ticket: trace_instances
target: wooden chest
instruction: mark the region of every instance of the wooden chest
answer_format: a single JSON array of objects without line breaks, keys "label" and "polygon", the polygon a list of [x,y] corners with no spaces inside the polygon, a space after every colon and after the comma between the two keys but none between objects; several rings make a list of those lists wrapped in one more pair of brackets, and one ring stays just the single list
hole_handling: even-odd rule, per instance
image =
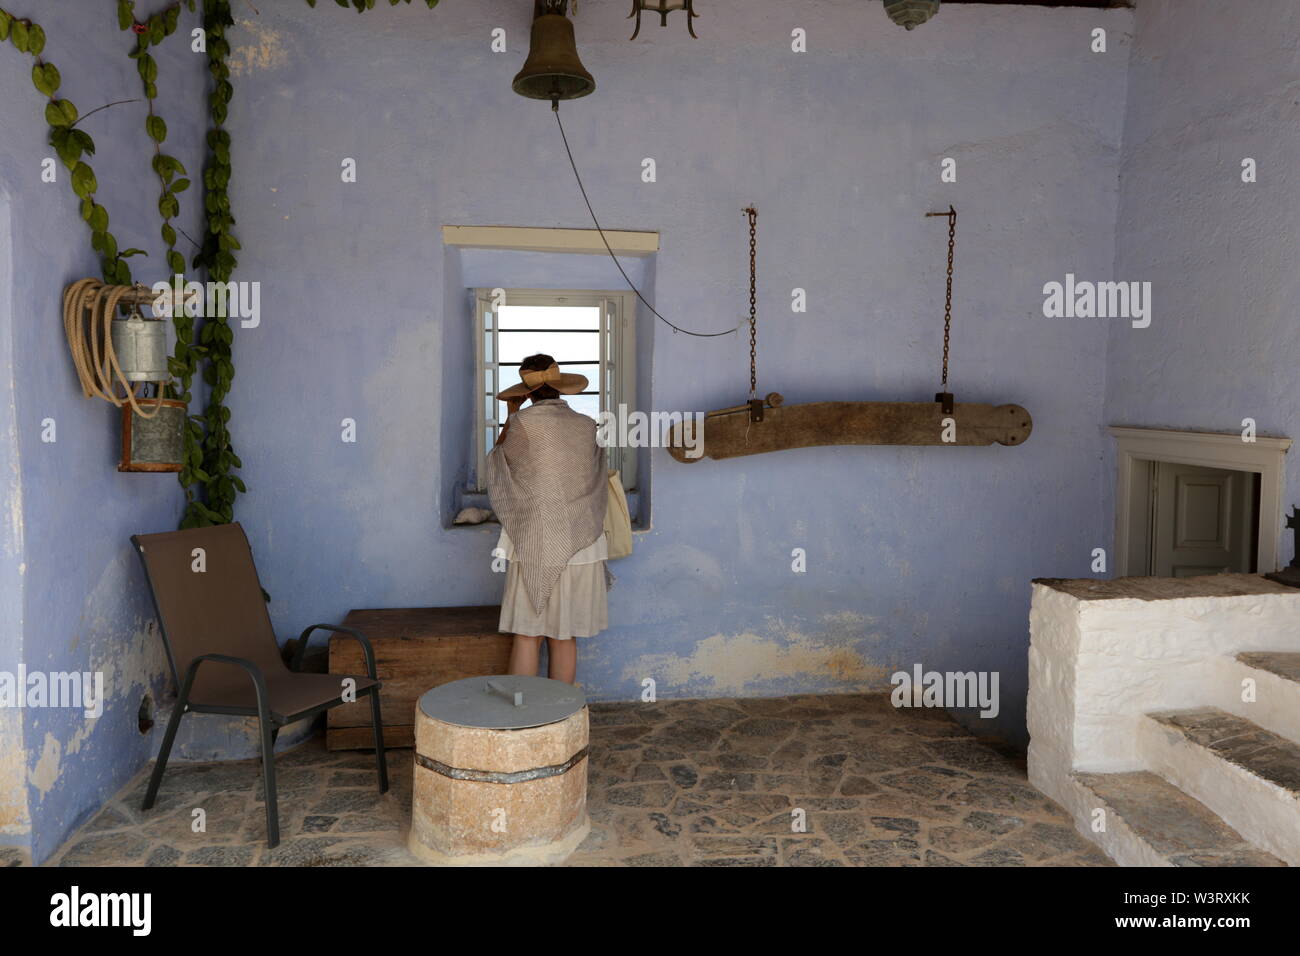
[{"label": "wooden chest", "polygon": [[[500,606],[351,610],[342,624],[363,632],[375,650],[377,675],[383,685],[380,695],[386,748],[413,747],[415,709],[418,698],[432,687],[466,677],[506,674],[513,636],[497,632]],[[326,742],[328,750],[373,749],[369,699],[365,699],[328,710]],[[366,674],[365,660],[360,645],[347,635],[331,634],[329,646],[329,673]]]}]

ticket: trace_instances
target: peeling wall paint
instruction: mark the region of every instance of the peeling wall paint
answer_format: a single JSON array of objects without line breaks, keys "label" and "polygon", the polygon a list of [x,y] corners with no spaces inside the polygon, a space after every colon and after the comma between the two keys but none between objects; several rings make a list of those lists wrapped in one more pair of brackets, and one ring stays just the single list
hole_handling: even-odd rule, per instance
[{"label": "peeling wall paint", "polygon": [[30,771],[30,783],[42,799],[52,789],[58,781],[63,749],[61,742],[51,733],[47,732],[38,756]]},{"label": "peeling wall paint", "polygon": [[237,47],[233,47],[228,63],[233,76],[237,78],[256,71],[277,69],[289,62],[289,55],[285,48],[281,34],[260,24],[257,20],[245,18],[237,21],[241,42]]},{"label": "peeling wall paint", "polygon": [[852,647],[791,632],[783,641],[745,633],[733,635],[715,634],[699,642],[687,657],[671,653],[644,655],[626,663],[621,674],[624,680],[639,683],[649,677],[681,696],[771,696],[810,680],[832,683],[839,692],[856,692],[887,689],[890,669],[869,663]]},{"label": "peeling wall paint", "polygon": [[0,843],[27,846],[30,842],[31,822],[28,808],[26,778],[26,753],[22,743],[21,716],[19,712],[0,708]]}]

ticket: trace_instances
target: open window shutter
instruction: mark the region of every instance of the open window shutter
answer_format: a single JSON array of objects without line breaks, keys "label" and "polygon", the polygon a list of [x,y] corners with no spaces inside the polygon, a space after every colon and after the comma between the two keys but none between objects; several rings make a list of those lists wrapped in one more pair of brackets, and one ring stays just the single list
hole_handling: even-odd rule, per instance
[{"label": "open window shutter", "polygon": [[[605,299],[602,304],[601,381],[600,385],[601,399],[601,410],[617,416],[619,395],[616,385],[619,372],[619,313],[617,300]],[[613,441],[607,449],[607,469],[621,471],[626,450]]]},{"label": "open window shutter", "polygon": [[498,325],[491,290],[479,289],[476,293],[476,349],[478,369],[475,376],[477,432],[477,484],[480,491],[485,489],[484,465],[487,455],[494,446],[501,423],[499,419],[500,404],[495,397],[499,390],[499,372]]}]

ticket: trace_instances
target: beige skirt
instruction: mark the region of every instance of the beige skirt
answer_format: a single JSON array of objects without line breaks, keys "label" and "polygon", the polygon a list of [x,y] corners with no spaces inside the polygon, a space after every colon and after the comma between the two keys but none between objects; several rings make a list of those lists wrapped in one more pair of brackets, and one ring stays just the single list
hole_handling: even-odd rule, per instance
[{"label": "beige skirt", "polygon": [[535,611],[523,587],[518,562],[509,561],[500,616],[499,631],[506,633],[565,639],[594,636],[608,627],[605,561],[567,565],[561,573],[541,613]]}]

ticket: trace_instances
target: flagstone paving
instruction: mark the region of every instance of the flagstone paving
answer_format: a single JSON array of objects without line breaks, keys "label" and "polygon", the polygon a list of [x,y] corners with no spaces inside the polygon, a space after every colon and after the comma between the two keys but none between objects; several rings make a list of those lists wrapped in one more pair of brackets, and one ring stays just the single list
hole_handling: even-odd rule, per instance
[{"label": "flagstone paving", "polygon": [[[941,711],[893,708],[886,694],[592,704],[589,773],[590,834],[567,866],[1107,866],[1110,860],[1076,831],[1063,811],[1027,783],[1023,762],[974,738]],[[147,783],[148,767],[68,841],[48,865],[265,866],[418,866],[404,846],[410,814],[412,750],[390,752],[391,792],[382,796],[375,790],[372,754],[326,751],[317,738],[277,757],[282,843],[267,850],[258,761],[169,765],[155,807],[147,813],[138,808]],[[205,828],[195,833],[199,809]]]}]

